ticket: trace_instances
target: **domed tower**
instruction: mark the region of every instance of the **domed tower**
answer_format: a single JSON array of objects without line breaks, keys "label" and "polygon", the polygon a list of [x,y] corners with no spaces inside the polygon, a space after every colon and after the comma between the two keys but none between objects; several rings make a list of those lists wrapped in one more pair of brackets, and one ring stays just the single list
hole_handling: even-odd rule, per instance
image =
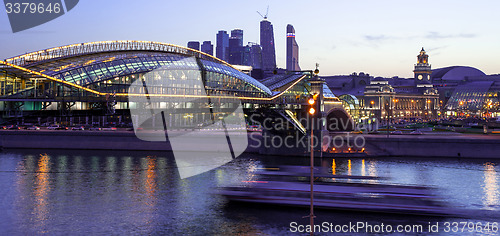
[{"label": "domed tower", "polygon": [[423,47],[422,48],[422,49],[417,57],[417,64],[415,64],[414,75],[415,83],[416,85],[421,84],[431,84],[431,74],[432,72],[430,63],[429,65],[428,57],[429,57]]}]

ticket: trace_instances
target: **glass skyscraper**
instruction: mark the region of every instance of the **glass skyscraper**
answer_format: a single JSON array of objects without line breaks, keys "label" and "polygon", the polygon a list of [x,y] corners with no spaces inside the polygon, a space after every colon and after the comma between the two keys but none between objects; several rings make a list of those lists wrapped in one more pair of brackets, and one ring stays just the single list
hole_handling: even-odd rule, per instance
[{"label": "glass skyscraper", "polygon": [[229,39],[229,56],[228,61],[230,64],[237,65],[243,65],[243,56],[244,52],[243,41],[243,30],[239,29],[235,29],[231,31],[231,36]]},{"label": "glass skyscraper", "polygon": [[202,45],[201,46],[201,51],[210,55],[213,55],[213,46],[211,42],[212,41],[204,41]]},{"label": "glass skyscraper", "polygon": [[228,61],[229,53],[228,46],[229,48],[229,36],[227,32],[228,31],[221,30],[217,33],[216,50],[216,57],[224,61]]},{"label": "glass skyscraper", "polygon": [[267,70],[272,70],[276,69],[276,64],[275,47],[274,38],[273,27],[270,21],[268,21],[266,17],[260,23],[260,44],[262,48],[262,69]]},{"label": "glass skyscraper", "polygon": [[200,49],[200,43],[197,41],[189,41],[187,45],[188,48],[194,49],[199,51]]},{"label": "glass skyscraper", "polygon": [[286,65],[286,70],[289,71],[296,71],[300,70],[299,61],[299,48],[297,43],[295,39],[295,32],[294,28],[291,24],[287,24],[287,40]]},{"label": "glass skyscraper", "polygon": [[243,47],[243,30],[241,29],[235,29],[231,31],[231,37],[234,38],[235,38],[239,39],[238,44],[238,46]]}]

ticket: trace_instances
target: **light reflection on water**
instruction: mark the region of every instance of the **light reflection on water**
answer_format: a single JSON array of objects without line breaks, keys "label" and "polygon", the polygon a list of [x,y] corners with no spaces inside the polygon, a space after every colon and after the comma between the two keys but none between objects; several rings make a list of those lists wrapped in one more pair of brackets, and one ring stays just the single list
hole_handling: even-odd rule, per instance
[{"label": "light reflection on water", "polygon": [[[46,221],[49,216],[49,202],[48,196],[51,186],[49,185],[50,157],[46,154],[41,154],[37,166],[37,172],[35,176],[35,184],[34,189],[35,205],[33,215],[35,215],[36,221],[35,220],[36,227],[41,229],[45,228]],[[45,231],[41,233],[46,233]]]},{"label": "light reflection on water", "polygon": [[366,172],[365,159],[362,159],[361,170],[361,176],[365,176],[366,174]]},{"label": "light reflection on water", "polygon": [[490,164],[489,162],[484,164],[484,184],[483,189],[484,193],[483,200],[484,208],[487,209],[494,209],[494,207],[491,207],[496,205],[498,208],[499,200],[498,177],[497,170],[496,172],[495,167],[491,162]]},{"label": "light reflection on water", "polygon": [[335,175],[336,173],[336,164],[335,159],[332,159],[332,174]]},{"label": "light reflection on water", "polygon": [[[7,212],[0,216],[0,234],[46,234],[97,233],[117,234],[124,233],[149,234],[240,234],[279,234],[286,231],[290,220],[307,223],[301,216],[307,215],[307,210],[273,209],[266,207],[245,207],[227,203],[225,199],[213,193],[216,187],[258,180],[252,172],[261,168],[283,165],[308,165],[309,158],[294,158],[262,156],[247,154],[222,167],[206,173],[186,179],[179,179],[172,155],[163,153],[143,153],[95,152],[55,153],[0,154],[0,184],[3,188],[4,201],[0,201],[0,212]],[[437,187],[440,195],[446,198],[451,205],[477,209],[500,210],[498,163],[462,160],[370,159],[324,158],[315,160],[317,166],[322,166],[336,174],[390,177],[390,183],[428,185]],[[365,214],[324,213],[323,219],[320,214],[317,220],[336,220],[355,221]],[[364,180],[373,184],[379,180]]]}]

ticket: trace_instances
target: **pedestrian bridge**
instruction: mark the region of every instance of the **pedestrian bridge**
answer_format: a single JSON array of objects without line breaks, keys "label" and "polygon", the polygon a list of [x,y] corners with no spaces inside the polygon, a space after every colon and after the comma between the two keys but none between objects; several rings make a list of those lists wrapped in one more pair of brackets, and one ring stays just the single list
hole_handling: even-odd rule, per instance
[{"label": "pedestrian bridge", "polygon": [[[79,111],[102,109],[108,114],[131,108],[130,97],[161,97],[169,100],[172,106],[180,106],[174,102],[185,101],[186,97],[198,101],[202,99],[196,106],[208,106],[221,105],[235,99],[241,102],[246,111],[274,110],[281,114],[292,114],[297,117],[303,116],[308,99],[313,91],[310,81],[314,75],[311,71],[295,72],[271,77],[262,81],[258,81],[227,63],[217,58],[199,51],[184,47],[165,43],[146,41],[101,41],[61,46],[28,53],[0,61],[0,108],[5,112],[17,114],[21,111],[28,115],[32,111],[41,112],[52,109],[61,110],[61,115]],[[350,118],[339,99],[324,85],[314,91],[322,95],[320,100],[323,114],[326,118],[331,112]],[[147,81],[149,77],[153,81],[146,89],[130,90],[130,85],[137,80]],[[182,112],[189,114],[191,105],[187,105]]]}]

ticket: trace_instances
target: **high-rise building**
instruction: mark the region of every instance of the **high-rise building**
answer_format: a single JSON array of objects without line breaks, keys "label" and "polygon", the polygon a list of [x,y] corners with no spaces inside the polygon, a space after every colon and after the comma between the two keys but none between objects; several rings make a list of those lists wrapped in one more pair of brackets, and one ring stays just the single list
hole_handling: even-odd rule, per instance
[{"label": "high-rise building", "polygon": [[238,44],[238,46],[243,47],[243,30],[241,29],[235,29],[231,31],[231,37],[234,38],[235,38],[239,39]]},{"label": "high-rise building", "polygon": [[258,44],[249,42],[249,43],[245,48],[244,65],[247,65],[252,66],[253,69],[262,69],[262,50],[260,45]]},{"label": "high-rise building", "polygon": [[217,33],[216,50],[216,57],[224,61],[228,61],[229,53],[228,46],[229,48],[229,36],[227,32],[228,31],[221,30]]},{"label": "high-rise building", "polygon": [[189,41],[187,45],[188,48],[194,49],[199,51],[200,49],[200,43],[197,41]]},{"label": "high-rise building", "polygon": [[240,46],[240,43],[241,39],[237,37],[230,37],[229,40],[229,57],[228,61],[230,64],[237,65],[242,65],[243,61],[243,46]]},{"label": "high-rise building", "polygon": [[233,29],[235,30],[231,30],[231,36],[229,39],[229,57],[228,61],[230,64],[237,65],[244,65],[243,59],[244,55],[243,38],[243,30],[239,29]]},{"label": "high-rise building", "polygon": [[212,41],[204,41],[202,45],[201,46],[201,51],[210,55],[213,55],[213,46],[211,42]]},{"label": "high-rise building", "polygon": [[299,48],[297,43],[295,39],[295,32],[294,28],[291,24],[287,24],[287,33],[286,35],[287,39],[287,43],[286,62],[287,60],[286,69],[288,71],[298,71],[300,70],[299,61]]},{"label": "high-rise building", "polygon": [[272,23],[267,20],[266,16],[260,23],[260,44],[262,48],[262,60],[263,70],[272,70],[276,69],[276,65],[275,48],[273,28]]}]

